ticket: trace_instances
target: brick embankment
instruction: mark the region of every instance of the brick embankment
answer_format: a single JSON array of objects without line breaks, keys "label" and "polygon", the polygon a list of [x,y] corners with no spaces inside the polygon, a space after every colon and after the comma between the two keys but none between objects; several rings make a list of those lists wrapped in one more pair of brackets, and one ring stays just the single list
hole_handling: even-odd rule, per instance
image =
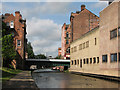
[{"label": "brick embankment", "polygon": [[17,90],[39,90],[36,85],[31,75],[30,71],[24,71],[20,73],[16,75],[16,76],[12,78],[8,81],[2,85],[2,90],[10,90],[8,89],[14,90],[12,89]]}]

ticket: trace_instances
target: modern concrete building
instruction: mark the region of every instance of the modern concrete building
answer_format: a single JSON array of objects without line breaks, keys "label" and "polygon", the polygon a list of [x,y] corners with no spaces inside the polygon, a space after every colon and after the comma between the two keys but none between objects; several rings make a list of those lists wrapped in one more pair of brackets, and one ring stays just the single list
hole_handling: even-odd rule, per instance
[{"label": "modern concrete building", "polygon": [[84,73],[88,73],[102,75],[113,76],[120,77],[119,72],[120,68],[119,64],[120,60],[120,23],[120,1],[118,2],[112,2],[110,5],[100,12],[100,22],[99,27],[93,29],[84,34],[78,39],[73,41],[70,46],[71,48],[71,53],[70,51],[71,59],[71,64],[70,71],[80,72]]},{"label": "modern concrete building", "polygon": [[98,71],[99,67],[99,27],[97,27],[92,30],[83,35],[78,39],[72,42],[70,46],[71,48],[71,53],[70,51],[71,59],[71,64],[70,62],[71,68],[70,66],[71,71],[77,71],[87,73],[94,73],[94,71],[92,70],[94,70]]},{"label": "modern concrete building", "polygon": [[99,33],[100,37],[100,56],[99,54],[100,58],[100,69],[107,72],[104,73],[112,75],[111,74],[111,72],[113,76],[115,74],[119,74],[118,72],[120,68],[119,64],[120,60],[120,36],[119,38],[120,34],[120,1],[118,2],[114,2],[110,4],[110,5],[100,12],[100,35]]},{"label": "modern concrete building", "polygon": [[12,36],[13,34],[14,41],[14,45],[17,52],[18,58],[16,61],[16,64],[17,68],[24,68],[24,63],[25,57],[26,51],[25,53],[26,49],[26,43],[27,45],[26,33],[27,35],[26,30],[26,20],[23,19],[22,16],[19,11],[17,11],[15,12],[15,16],[12,14],[7,13],[4,15],[2,15],[2,19],[5,24],[6,22],[6,24],[9,28],[11,32]]}]

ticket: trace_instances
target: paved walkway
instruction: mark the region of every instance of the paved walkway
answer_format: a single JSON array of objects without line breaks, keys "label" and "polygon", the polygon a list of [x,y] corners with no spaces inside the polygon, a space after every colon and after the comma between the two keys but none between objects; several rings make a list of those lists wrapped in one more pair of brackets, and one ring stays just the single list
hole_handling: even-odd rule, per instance
[{"label": "paved walkway", "polygon": [[30,71],[24,71],[18,74],[14,77],[12,78],[8,81],[2,85],[2,90],[6,90],[10,89],[14,90],[12,89],[17,90],[32,90],[30,89],[35,90],[39,90],[36,85],[33,79],[32,78]]}]

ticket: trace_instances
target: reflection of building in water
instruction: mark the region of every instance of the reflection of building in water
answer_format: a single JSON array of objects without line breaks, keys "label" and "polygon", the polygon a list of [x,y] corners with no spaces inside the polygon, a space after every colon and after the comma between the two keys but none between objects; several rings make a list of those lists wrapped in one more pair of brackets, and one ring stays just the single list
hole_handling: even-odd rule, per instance
[{"label": "reflection of building in water", "polygon": [[99,74],[113,76],[119,76],[119,68],[120,68],[118,64],[119,64],[120,60],[120,24],[120,1],[118,2],[114,2],[110,4],[110,5],[100,12],[100,18],[99,27],[97,27],[89,31],[84,34],[78,39],[73,41],[70,46],[71,47],[71,51],[70,56],[71,54],[71,65],[70,70],[73,71],[88,73]]}]

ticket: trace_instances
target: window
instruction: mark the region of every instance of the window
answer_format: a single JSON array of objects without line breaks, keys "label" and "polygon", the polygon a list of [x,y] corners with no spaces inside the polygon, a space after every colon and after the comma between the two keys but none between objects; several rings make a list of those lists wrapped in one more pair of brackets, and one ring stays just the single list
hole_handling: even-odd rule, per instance
[{"label": "window", "polygon": [[89,59],[87,57],[86,61],[88,65],[89,62]]},{"label": "window", "polygon": [[75,53],[77,51],[77,47],[75,45],[74,50]]},{"label": "window", "polygon": [[110,31],[110,39],[117,37],[117,29],[113,29],[115,30]]},{"label": "window", "polygon": [[83,43],[83,50],[85,47],[85,43]]},{"label": "window", "polygon": [[9,22],[8,23],[7,21],[6,26],[9,26]]},{"label": "window", "polygon": [[115,54],[111,54],[111,62],[117,62],[117,53],[113,53]]},{"label": "window", "polygon": [[77,64],[79,65],[79,60],[77,60]]},{"label": "window", "polygon": [[93,58],[93,63],[96,63],[96,57]]},{"label": "window", "polygon": [[85,58],[83,61],[85,65]]},{"label": "window", "polygon": [[99,63],[99,57],[97,57],[97,63]]},{"label": "window", "polygon": [[17,46],[21,46],[21,41],[19,40],[17,40]]},{"label": "window", "polygon": [[102,62],[107,62],[107,55],[102,55]]},{"label": "window", "polygon": [[73,59],[71,62],[71,65],[73,65]]},{"label": "window", "polygon": [[11,21],[10,26],[12,28],[14,28],[14,25],[13,21]]},{"label": "window", "polygon": [[76,60],[74,60],[75,62],[75,66],[76,64]]},{"label": "window", "polygon": [[69,42],[70,41],[66,40],[66,44],[69,44]]},{"label": "window", "polygon": [[92,58],[90,58],[90,64],[92,64]]},{"label": "window", "polygon": [[70,53],[70,47],[68,47],[66,51],[66,53]]},{"label": "window", "polygon": [[82,50],[82,44],[79,45],[79,50]]},{"label": "window", "polygon": [[120,37],[120,26],[118,29],[118,34]]},{"label": "window", "polygon": [[86,44],[86,48],[89,47],[89,41],[87,41]]},{"label": "window", "polygon": [[120,60],[120,51],[119,53],[119,62]]},{"label": "window", "polygon": [[97,44],[96,41],[96,37],[95,40],[95,46]]},{"label": "window", "polygon": [[67,31],[66,36],[67,37],[69,37],[69,33]]}]

